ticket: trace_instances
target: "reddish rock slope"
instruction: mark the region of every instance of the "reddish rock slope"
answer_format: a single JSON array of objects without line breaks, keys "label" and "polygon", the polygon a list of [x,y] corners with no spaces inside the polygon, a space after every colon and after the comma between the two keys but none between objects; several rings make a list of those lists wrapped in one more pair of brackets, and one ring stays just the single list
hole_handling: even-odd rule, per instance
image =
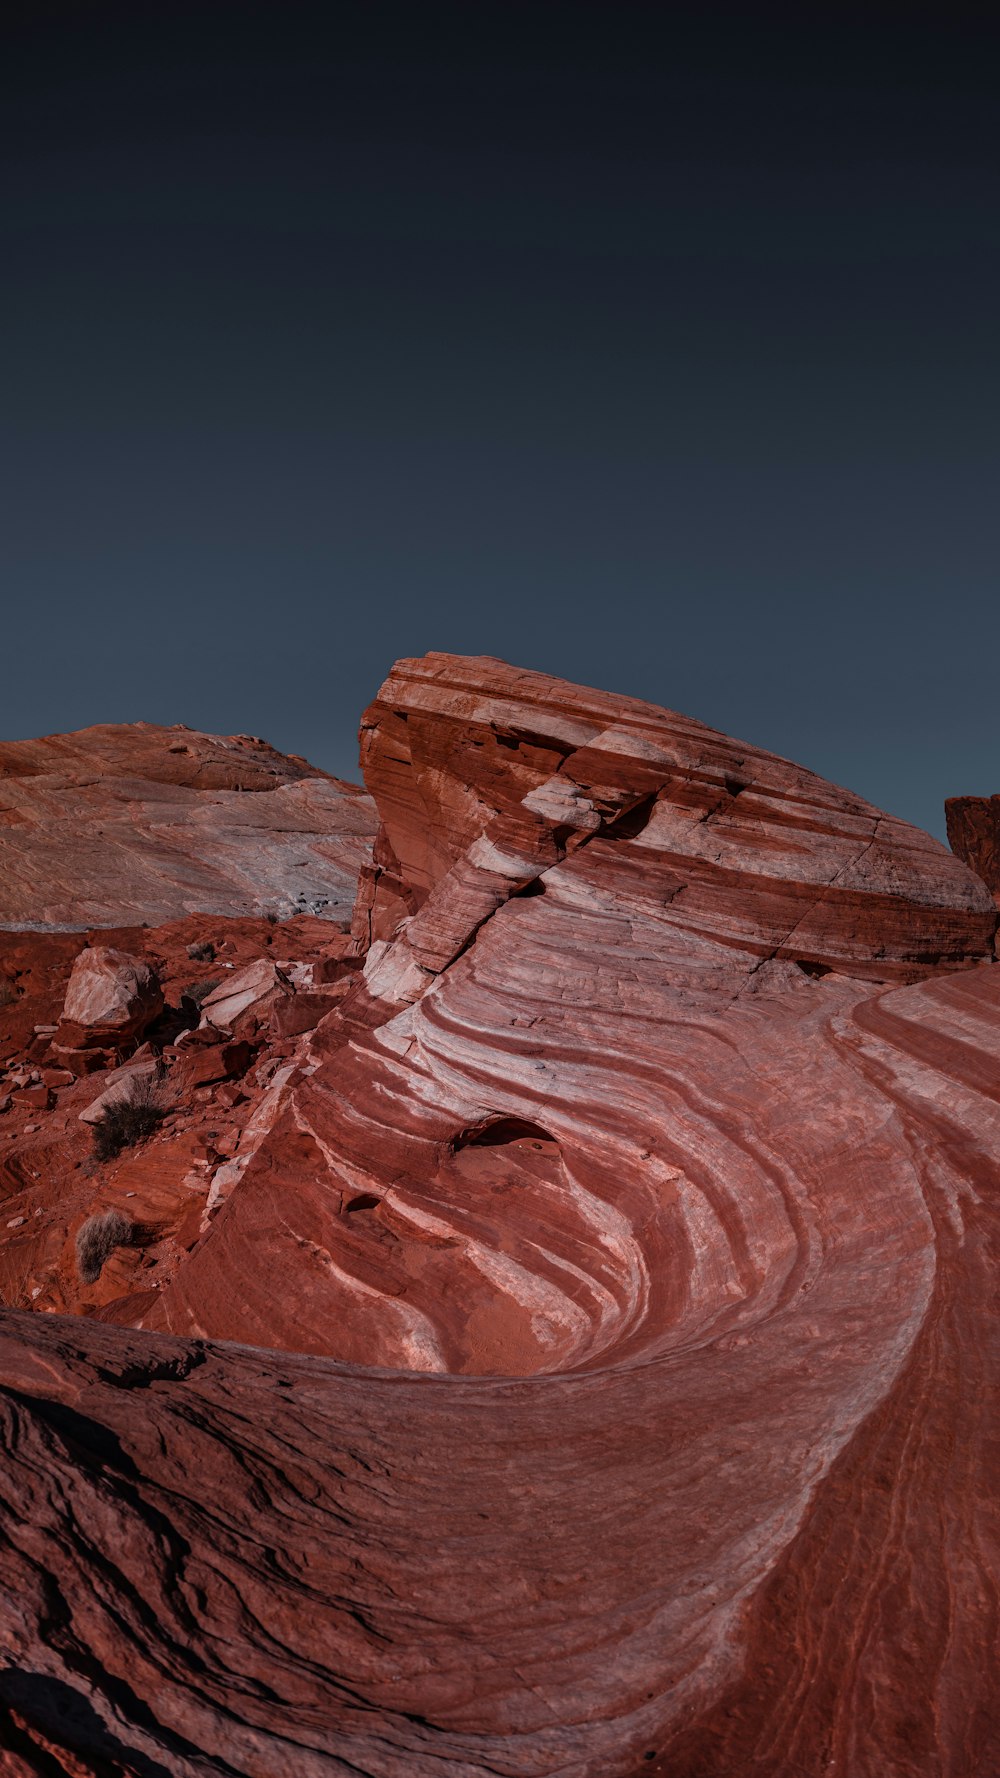
[{"label": "reddish rock slope", "polygon": [[952,850],[984,880],[996,897],[1000,900],[1000,794],[990,797],[958,797],[947,800],[945,805],[948,839]]},{"label": "reddish rock slope", "polygon": [[[37,1314],[70,1289],[63,1251],[31,1314],[4,1319],[5,1464],[0,1482],[8,1757],[88,1773],[370,1774],[370,1778],[635,1778],[642,1771],[682,1778],[975,1778],[1000,1768],[995,1657],[998,1492],[989,1403],[1000,1362],[992,1330],[998,1232],[1000,974],[991,963],[998,911],[981,883],[932,839],[786,763],[665,712],[484,661],[435,656],[398,665],[363,721],[363,765],[383,821],[354,915],[365,974],[340,980],[333,1010],[281,1041],[287,997],[247,1041],[282,1064],[235,1108],[233,1140],[188,1189],[192,1215],[141,1279],[110,1263],[89,1309],[143,1331]],[[177,1157],[164,1136],[97,1178],[102,1203],[118,1203],[146,1169],[167,1198],[202,1114],[185,1102]],[[35,1188],[19,1137],[7,1173],[27,1206]],[[311,981],[342,968],[317,952]]]},{"label": "reddish rock slope", "polygon": [[371,803],[363,793],[297,758],[284,756],[254,737],[211,737],[183,727],[164,728],[140,723],[102,726],[30,741],[0,742],[0,927],[41,929],[156,924],[194,911],[238,915],[313,913],[336,919],[350,912],[358,870],[369,852],[374,823]]}]

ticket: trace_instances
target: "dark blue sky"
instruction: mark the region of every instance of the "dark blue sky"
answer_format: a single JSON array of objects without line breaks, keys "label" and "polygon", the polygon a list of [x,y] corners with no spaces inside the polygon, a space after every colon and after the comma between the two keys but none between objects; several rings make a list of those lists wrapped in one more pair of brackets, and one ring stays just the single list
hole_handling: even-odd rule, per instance
[{"label": "dark blue sky", "polygon": [[999,790],[997,561],[1000,263],[996,16],[991,9],[608,5],[329,6],[50,7],[38,0],[9,31],[2,51],[2,409],[3,736],[139,718],[257,734],[355,776],[357,718],[395,656],[435,649],[486,653],[658,701],[796,759],[941,834],[944,795]]}]

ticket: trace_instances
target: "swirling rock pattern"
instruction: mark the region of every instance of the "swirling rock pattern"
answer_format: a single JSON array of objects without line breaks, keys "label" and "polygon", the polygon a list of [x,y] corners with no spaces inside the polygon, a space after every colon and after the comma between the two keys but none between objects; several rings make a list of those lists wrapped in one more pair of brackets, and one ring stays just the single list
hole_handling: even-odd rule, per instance
[{"label": "swirling rock pattern", "polygon": [[635,1778],[643,1771],[683,1778],[966,1778],[1000,1769],[996,1674],[997,1489],[992,1419],[999,1137],[1000,974],[991,964],[998,911],[983,884],[933,840],[793,766],[663,711],[481,660],[400,662],[363,720],[363,768],[383,822],[354,909],[365,974],[309,1034],[269,1096],[203,1238],[131,1330],[35,1315],[5,1318],[1,1581],[9,1757],[87,1773],[369,1774],[371,1778]]}]

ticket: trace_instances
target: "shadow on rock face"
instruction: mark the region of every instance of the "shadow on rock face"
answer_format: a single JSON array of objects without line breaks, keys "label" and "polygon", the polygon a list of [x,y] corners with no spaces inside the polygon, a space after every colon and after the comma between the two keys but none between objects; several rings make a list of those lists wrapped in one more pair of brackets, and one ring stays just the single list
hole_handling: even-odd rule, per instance
[{"label": "shadow on rock face", "polygon": [[[67,1768],[63,1762],[46,1752],[25,1730],[38,1727],[44,1735],[46,1726],[58,1721],[64,1744],[93,1763],[103,1778],[172,1778],[177,1769],[147,1755],[135,1744],[145,1725],[158,1735],[164,1734],[151,1712],[131,1690],[119,1682],[110,1701],[122,1707],[132,1726],[128,1743],[121,1740],[81,1691],[61,1680],[14,1666],[0,1669],[0,1697],[8,1712],[7,1721],[0,1724],[0,1745],[26,1762],[22,1770],[32,1773],[32,1778],[64,1778]],[[199,1750],[173,1735],[169,1751],[182,1757],[197,1757]]]}]

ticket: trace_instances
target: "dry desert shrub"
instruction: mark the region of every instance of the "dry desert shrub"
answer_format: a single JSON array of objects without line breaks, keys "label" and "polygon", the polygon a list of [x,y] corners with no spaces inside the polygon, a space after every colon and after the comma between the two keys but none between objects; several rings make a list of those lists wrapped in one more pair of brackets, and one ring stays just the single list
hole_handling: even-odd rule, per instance
[{"label": "dry desert shrub", "polygon": [[26,1257],[19,1257],[16,1247],[3,1254],[4,1266],[4,1276],[0,1283],[0,1309],[25,1309],[33,1306],[29,1287],[31,1273]]},{"label": "dry desert shrub", "polygon": [[94,1153],[99,1161],[113,1160],[122,1150],[143,1140],[154,1131],[166,1113],[155,1080],[148,1075],[136,1079],[123,1097],[108,1106],[93,1128]]},{"label": "dry desert shrub", "polygon": [[199,1007],[204,1000],[221,985],[222,978],[207,978],[182,990],[183,996],[194,1001]]},{"label": "dry desert shrub", "polygon": [[119,1210],[113,1208],[91,1216],[81,1227],[76,1236],[76,1253],[79,1276],[84,1283],[91,1284],[97,1281],[105,1263],[116,1247],[129,1244],[133,1230],[131,1220]]}]

